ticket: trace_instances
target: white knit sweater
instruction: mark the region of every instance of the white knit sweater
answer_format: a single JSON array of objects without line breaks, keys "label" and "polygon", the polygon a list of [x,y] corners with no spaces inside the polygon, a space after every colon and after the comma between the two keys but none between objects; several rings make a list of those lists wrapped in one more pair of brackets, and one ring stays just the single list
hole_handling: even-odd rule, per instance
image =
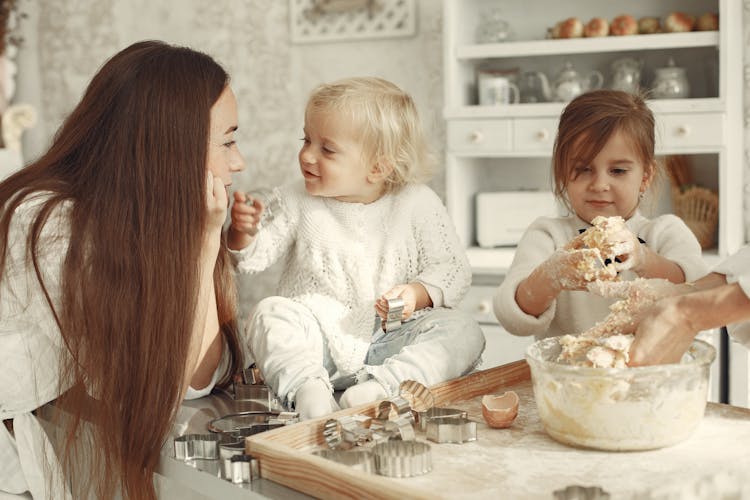
[{"label": "white knit sweater", "polygon": [[[609,312],[609,306],[616,300],[601,297],[586,291],[562,291],[548,309],[538,317],[527,314],[518,306],[515,297],[518,286],[529,274],[555,251],[563,247],[583,229],[592,226],[575,216],[562,217],[541,217],[531,224],[520,241],[509,271],[494,297],[494,311],[499,321],[510,333],[520,336],[534,335],[537,339],[567,334],[581,333],[603,319]],[[694,235],[681,219],[670,214],[648,219],[636,212],[625,224],[635,234],[644,240],[650,249],[681,266],[688,282],[706,275],[708,269],[702,258],[701,248]],[[631,271],[622,271],[619,276],[623,279],[633,279],[637,276]]]},{"label": "white knit sweater", "polygon": [[276,292],[309,307],[317,319],[326,338],[329,350],[341,376],[354,373],[362,367],[378,319],[374,307],[375,300],[396,285],[417,282],[424,284],[435,306],[455,307],[461,300],[471,283],[471,271],[465,253],[445,208],[435,193],[425,185],[408,185],[369,204],[340,202],[335,199],[309,196],[300,182],[276,190],[282,208],[260,231],[251,246],[234,253],[239,272],[253,273],[262,271],[281,258],[286,263]]}]

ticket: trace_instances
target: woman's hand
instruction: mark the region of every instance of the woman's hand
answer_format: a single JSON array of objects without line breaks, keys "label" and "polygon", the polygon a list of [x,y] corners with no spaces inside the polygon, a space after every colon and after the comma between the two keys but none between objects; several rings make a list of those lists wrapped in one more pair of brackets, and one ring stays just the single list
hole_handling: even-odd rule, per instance
[{"label": "woman's hand", "polygon": [[687,351],[699,329],[692,326],[679,306],[680,296],[664,298],[658,302],[644,314],[640,314],[643,318],[638,325],[635,334],[635,339],[630,349],[630,366],[637,366],[657,364],[675,363],[679,362],[683,354]]},{"label": "woman's hand", "polygon": [[238,191],[234,191],[234,201],[231,211],[231,224],[229,229],[228,242],[229,247],[235,250],[239,250],[249,245],[253,240],[259,229],[259,223],[265,207],[260,199],[248,197],[245,193]]},{"label": "woman's hand", "polygon": [[215,248],[212,248],[213,258],[215,259],[219,248],[221,231],[227,214],[227,202],[228,204],[226,189],[221,178],[213,176],[210,170],[207,174],[206,191],[206,226],[205,231],[206,239],[206,243],[213,245],[215,244]]}]

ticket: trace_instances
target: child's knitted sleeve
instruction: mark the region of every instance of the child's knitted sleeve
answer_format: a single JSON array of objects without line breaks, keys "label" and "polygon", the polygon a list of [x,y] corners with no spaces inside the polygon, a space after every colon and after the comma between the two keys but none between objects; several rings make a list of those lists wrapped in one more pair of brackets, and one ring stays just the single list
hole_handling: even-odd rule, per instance
[{"label": "child's knitted sleeve", "polygon": [[419,263],[417,280],[425,285],[428,290],[434,289],[437,297],[431,297],[435,306],[456,307],[463,298],[471,284],[472,273],[465,250],[459,239],[454,226],[441,200],[432,190],[425,186],[420,186],[418,192],[419,202],[414,211],[414,228],[417,245]]},{"label": "child's knitted sleeve", "polygon": [[233,262],[239,272],[253,274],[263,271],[275,263],[287,253],[295,240],[300,214],[300,193],[297,184],[274,189],[277,196],[278,207],[274,211],[273,218],[261,225],[257,234],[252,243],[243,249],[235,251],[229,250]]}]

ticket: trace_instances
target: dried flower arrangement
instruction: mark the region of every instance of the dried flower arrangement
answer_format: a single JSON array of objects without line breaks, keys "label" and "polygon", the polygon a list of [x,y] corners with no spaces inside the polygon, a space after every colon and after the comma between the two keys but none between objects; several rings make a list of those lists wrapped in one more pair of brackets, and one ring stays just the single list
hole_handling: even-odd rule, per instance
[{"label": "dried flower arrangement", "polygon": [[695,235],[703,249],[713,248],[716,243],[716,232],[718,224],[718,194],[704,187],[697,186],[693,181],[689,168],[687,157],[680,155],[666,156],[665,164],[672,188],[672,196],[673,212],[682,219]]},{"label": "dried flower arrangement", "polygon": [[0,56],[4,55],[8,45],[19,46],[22,42],[21,37],[12,34],[14,27],[12,23],[15,17],[16,22],[21,18],[25,17],[25,13],[19,12],[19,0],[0,0]]}]

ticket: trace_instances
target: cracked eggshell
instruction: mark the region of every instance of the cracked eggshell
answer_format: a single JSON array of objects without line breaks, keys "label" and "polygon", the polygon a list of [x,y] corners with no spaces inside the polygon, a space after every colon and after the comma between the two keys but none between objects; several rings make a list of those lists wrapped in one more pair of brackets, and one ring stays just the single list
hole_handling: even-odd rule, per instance
[{"label": "cracked eggshell", "polygon": [[482,399],[482,415],[489,426],[493,428],[505,428],[510,426],[515,419],[518,413],[519,401],[518,395],[513,391],[508,391],[500,395],[485,395]]}]

